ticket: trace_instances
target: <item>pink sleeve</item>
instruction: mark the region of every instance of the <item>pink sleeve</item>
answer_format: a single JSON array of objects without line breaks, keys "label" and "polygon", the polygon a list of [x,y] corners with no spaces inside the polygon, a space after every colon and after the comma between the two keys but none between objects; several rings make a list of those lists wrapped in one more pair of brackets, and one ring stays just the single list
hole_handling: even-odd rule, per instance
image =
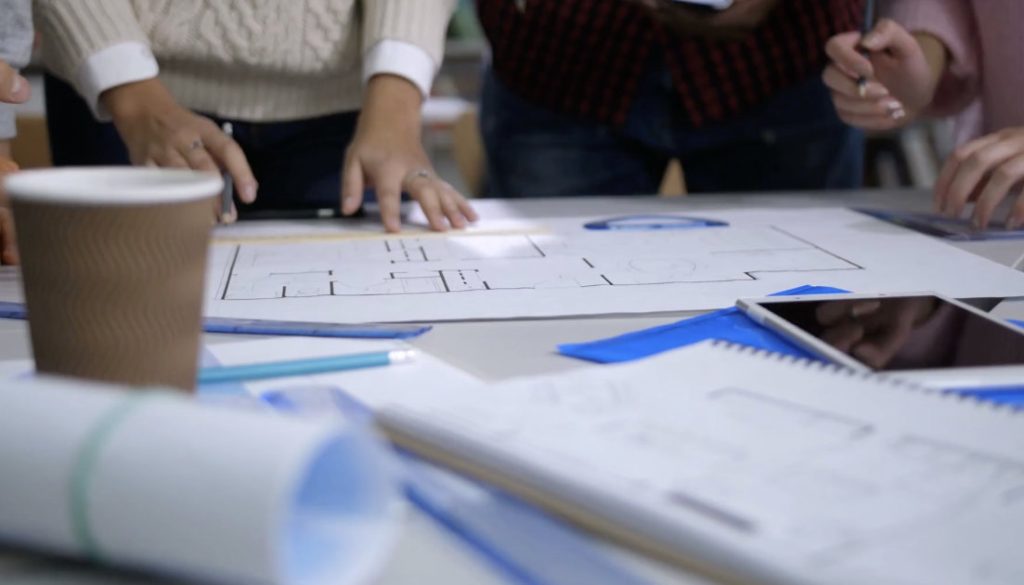
[{"label": "pink sleeve", "polygon": [[942,41],[948,50],[951,59],[946,72],[939,84],[929,113],[936,116],[946,116],[960,113],[979,93],[979,42],[971,0],[882,0],[882,14],[896,21],[912,32],[923,32],[931,34]]}]

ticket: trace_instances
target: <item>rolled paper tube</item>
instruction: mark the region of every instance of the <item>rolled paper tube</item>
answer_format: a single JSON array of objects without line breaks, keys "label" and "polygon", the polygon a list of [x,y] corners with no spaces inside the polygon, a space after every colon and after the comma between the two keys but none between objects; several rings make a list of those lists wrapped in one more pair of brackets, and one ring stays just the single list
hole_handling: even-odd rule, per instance
[{"label": "rolled paper tube", "polygon": [[363,423],[338,419],[305,419],[252,410],[204,406],[179,393],[127,391],[69,379],[43,378],[27,382],[5,382],[0,389],[0,541],[48,552],[167,575],[228,584],[334,585],[366,582],[381,568],[397,532],[398,499],[393,466],[387,451]]}]

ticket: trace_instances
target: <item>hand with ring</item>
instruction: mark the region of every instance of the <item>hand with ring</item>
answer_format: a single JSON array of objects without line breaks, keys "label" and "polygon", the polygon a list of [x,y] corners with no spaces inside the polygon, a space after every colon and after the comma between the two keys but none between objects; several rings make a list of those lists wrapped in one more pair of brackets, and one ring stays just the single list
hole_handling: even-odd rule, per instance
[{"label": "hand with ring", "polygon": [[[189,168],[201,171],[218,172],[222,169],[231,174],[239,197],[243,203],[252,203],[256,198],[257,184],[245,155],[240,146],[209,119],[191,112],[178,104],[159,80],[150,79],[113,88],[101,94],[101,102],[112,114],[114,123],[127,148],[132,164],[176,168]],[[218,219],[232,222],[236,215],[233,208],[229,215]],[[220,215],[219,202],[214,213]]]},{"label": "hand with ring", "polygon": [[418,89],[405,79],[389,75],[377,75],[370,79],[355,136],[347,151],[342,176],[342,212],[347,215],[355,213],[362,204],[364,187],[374,187],[385,230],[396,233],[401,230],[400,205],[403,191],[420,204],[432,230],[443,231],[449,228],[462,228],[478,217],[465,198],[433,171],[420,139],[420,111],[422,98]]}]

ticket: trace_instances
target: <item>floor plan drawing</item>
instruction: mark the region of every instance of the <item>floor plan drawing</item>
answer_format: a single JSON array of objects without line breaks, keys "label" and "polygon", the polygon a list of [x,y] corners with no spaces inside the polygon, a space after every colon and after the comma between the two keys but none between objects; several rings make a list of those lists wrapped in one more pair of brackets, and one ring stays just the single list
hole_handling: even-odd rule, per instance
[{"label": "floor plan drawing", "polygon": [[701,212],[706,224],[695,228],[621,229],[586,229],[597,217],[532,218],[532,225],[516,229],[488,228],[486,219],[469,231],[396,234],[357,232],[324,236],[313,231],[308,238],[228,240],[212,246],[205,312],[211,317],[333,322],[394,322],[668,312],[715,309],[733,306],[738,298],[761,297],[808,283],[864,293],[934,291],[956,297],[1024,296],[1024,275],[911,231],[844,209],[750,209]]},{"label": "floor plan drawing", "polygon": [[571,237],[544,235],[476,235],[470,236],[389,238],[290,244],[237,244],[222,300],[244,300],[326,296],[398,295],[554,288],[577,288],[757,280],[761,273],[861,270],[860,265],[775,228],[719,230],[713,229],[690,232],[656,232],[638,237],[634,234],[584,234]]}]

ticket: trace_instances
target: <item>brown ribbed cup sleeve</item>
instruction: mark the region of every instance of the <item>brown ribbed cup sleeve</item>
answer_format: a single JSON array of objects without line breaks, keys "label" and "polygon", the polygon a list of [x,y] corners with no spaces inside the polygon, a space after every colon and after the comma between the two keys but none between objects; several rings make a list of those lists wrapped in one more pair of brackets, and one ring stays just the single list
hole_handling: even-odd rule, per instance
[{"label": "brown ribbed cup sleeve", "polygon": [[207,251],[213,219],[211,198],[182,203],[129,206],[79,206],[14,200],[13,205],[34,357],[40,372],[133,385],[164,385],[192,391],[195,385]]}]

